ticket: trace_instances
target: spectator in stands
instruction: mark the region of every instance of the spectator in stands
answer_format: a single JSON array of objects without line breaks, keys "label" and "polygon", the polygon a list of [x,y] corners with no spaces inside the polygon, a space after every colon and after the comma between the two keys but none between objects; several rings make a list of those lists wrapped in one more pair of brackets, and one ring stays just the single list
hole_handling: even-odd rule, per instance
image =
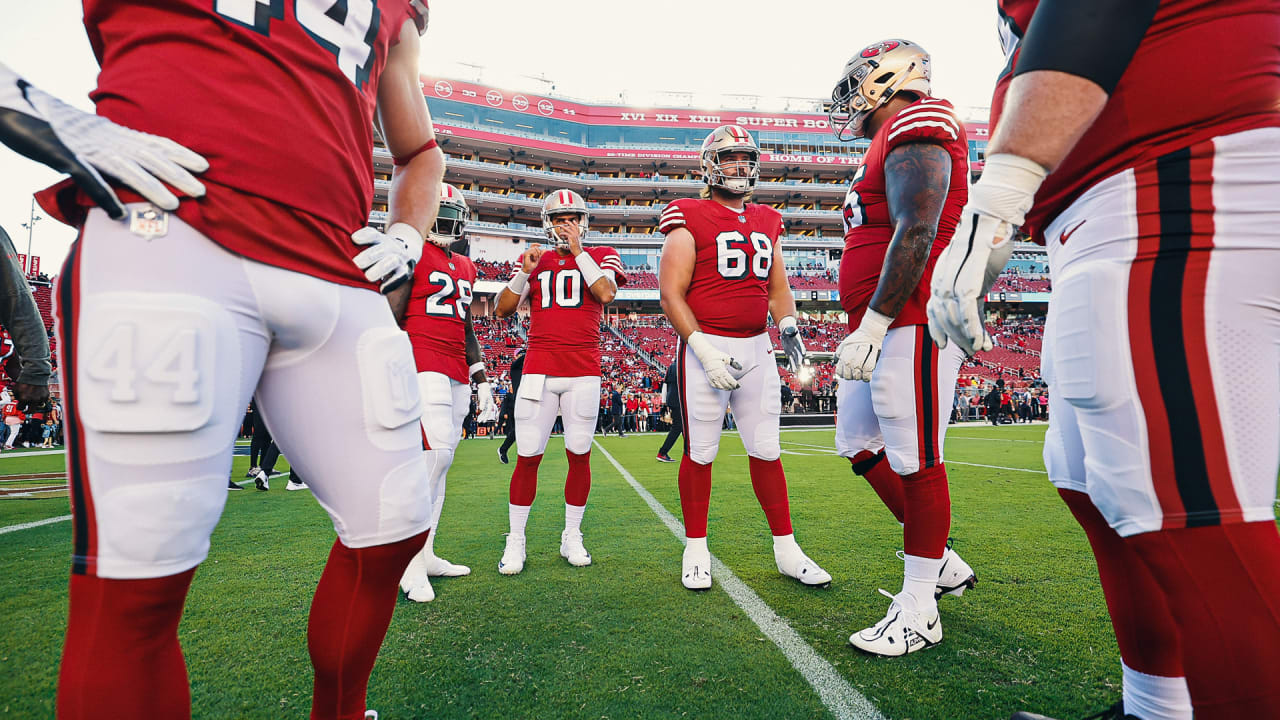
[{"label": "spectator in stands", "polygon": [[622,387],[621,384],[616,384],[610,392],[609,405],[612,429],[616,429],[619,437],[625,437],[623,425],[623,418],[624,402],[620,391]]},{"label": "spectator in stands", "polygon": [[664,441],[657,454],[657,460],[661,462],[674,462],[668,453],[682,433],[683,429],[679,390],[677,386],[677,366],[674,362],[668,367],[663,384],[663,390],[666,407],[666,412],[670,417],[670,428]]},{"label": "spectator in stands", "polygon": [[49,348],[49,335],[23,271],[17,261],[17,251],[4,229],[0,227],[0,264],[0,325],[8,331],[14,345],[14,353],[6,364],[6,373],[16,381],[12,389],[21,410],[28,411],[34,409],[46,410],[49,399],[48,383],[52,371]]},{"label": "spectator in stands", "polygon": [[5,428],[5,432],[3,438],[3,445],[4,449],[14,449],[14,445],[25,417],[19,408],[19,403],[15,396],[13,400],[3,406],[3,420]]},{"label": "spectator in stands", "polygon": [[54,432],[53,422],[52,419],[47,419],[43,427],[43,441],[41,447],[46,448],[50,448],[54,446],[52,444]]}]

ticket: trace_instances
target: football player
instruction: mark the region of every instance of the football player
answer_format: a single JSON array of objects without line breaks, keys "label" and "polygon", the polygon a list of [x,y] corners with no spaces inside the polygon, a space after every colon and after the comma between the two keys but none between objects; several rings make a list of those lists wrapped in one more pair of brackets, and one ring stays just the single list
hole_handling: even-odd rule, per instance
[{"label": "football player", "polygon": [[[1280,111],[1280,4],[1272,0],[1148,0],[1120,3],[1097,0],[1004,0],[998,4],[1008,62],[992,102],[992,135],[981,180],[973,187],[955,238],[937,263],[928,310],[931,332],[938,343],[971,353],[991,347],[979,301],[1010,257],[1016,225],[1047,246],[1054,285],[1044,337],[1042,365],[1052,404],[1044,451],[1048,474],[1091,542],[1122,657],[1123,699],[1113,713],[1142,718],[1280,718],[1280,543],[1274,508],[1280,453]],[[1228,40],[1232,49],[1209,62],[1196,60]],[[1186,101],[1167,102],[1195,87]]]},{"label": "football player", "polygon": [[467,255],[467,241],[464,235],[471,213],[461,192],[451,184],[441,183],[439,211],[415,270],[411,291],[398,291],[389,296],[395,314],[412,341],[418,374],[418,384],[424,407],[421,421],[434,502],[430,527],[437,529],[428,535],[424,548],[411,561],[400,581],[401,589],[415,602],[430,602],[436,596],[428,578],[432,576],[456,577],[470,574],[469,567],[448,562],[433,553],[440,515],[445,498],[446,480],[471,402],[471,384],[475,382],[480,413],[491,411],[495,404],[485,373],[482,352],[472,326],[470,309],[477,268]]},{"label": "football player", "polygon": [[854,473],[864,476],[903,527],[904,581],[882,621],[850,637],[851,644],[864,651],[885,656],[899,656],[933,645],[943,639],[936,599],[947,593],[960,595],[977,581],[972,570],[948,545],[951,508],[942,449],[962,353],[954,347],[939,352],[928,337],[925,309],[932,266],[954,231],[968,188],[968,146],[965,131],[948,101],[930,96],[930,56],[918,44],[893,38],[867,46],[849,60],[832,94],[831,129],[840,139],[871,138],[870,145],[848,191],[843,207],[845,246],[840,269],[840,296],[852,331],[835,350],[835,369],[839,377],[836,443],[839,453],[851,461]]},{"label": "football player", "polygon": [[[59,677],[57,713],[65,718],[190,717],[190,693],[177,631],[188,589],[223,508],[236,431],[253,393],[274,439],[304,475],[338,532],[311,605],[307,643],[315,672],[311,718],[358,718],[364,714],[367,683],[394,608],[397,582],[409,560],[423,545],[433,509],[418,423],[421,411],[410,343],[381,294],[409,280],[436,211],[444,163],[418,81],[420,34],[427,20],[423,0],[353,3],[339,16],[301,0],[288,6],[183,0],[155,3],[85,0],[83,21],[100,64],[95,116],[64,105],[19,80],[0,90],[6,113],[0,135],[74,178],[40,195],[45,211],[82,229],[60,275],[57,306],[61,383],[65,393],[73,539],[68,624]],[[395,162],[386,231],[367,227],[373,192],[372,145],[375,117]],[[182,203],[159,180],[188,196]]]},{"label": "football player", "polygon": [[779,420],[781,409],[780,378],[766,321],[772,315],[781,333],[783,346],[793,370],[799,371],[805,352],[797,330],[795,301],[787,281],[779,239],[783,232],[782,217],[773,207],[748,202],[759,175],[759,148],[748,132],[736,125],[723,125],[710,132],[701,145],[701,173],[705,185],[702,199],[680,199],[669,204],[660,215],[659,231],[666,235],[659,275],[662,308],[679,335],[677,378],[685,439],[678,480],[686,537],[681,576],[685,588],[704,591],[712,585],[707,529],[712,463],[717,453],[725,412],[730,403],[748,456],[751,481],[771,530],[777,569],[809,586],[829,585],[831,576],[802,552],[793,535],[785,476],[780,459]]},{"label": "football player", "polygon": [[496,316],[509,317],[526,298],[531,309],[528,347],[514,408],[517,455],[509,490],[509,533],[499,567],[501,574],[513,575],[522,571],[526,556],[525,528],[537,488],[537,470],[558,414],[563,418],[565,449],[569,467],[565,487],[565,526],[561,537],[560,554],[573,566],[588,566],[593,560],[584,546],[581,524],[591,483],[590,450],[599,410],[600,384],[600,324],[604,306],[614,299],[618,286],[627,282],[618,253],[611,247],[584,248],[582,241],[588,226],[588,209],[582,197],[569,189],[551,191],[544,199],[542,217],[551,252],[535,242],[521,257],[521,267],[497,297]]}]

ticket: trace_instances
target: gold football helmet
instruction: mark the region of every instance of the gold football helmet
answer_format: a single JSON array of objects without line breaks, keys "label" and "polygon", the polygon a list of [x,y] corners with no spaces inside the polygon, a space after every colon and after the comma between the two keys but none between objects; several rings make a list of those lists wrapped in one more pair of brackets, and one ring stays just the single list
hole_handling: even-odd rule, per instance
[{"label": "gold football helmet", "polygon": [[557,235],[553,229],[552,218],[557,215],[566,214],[579,214],[580,239],[585,239],[587,233],[589,213],[584,199],[577,193],[568,189],[561,189],[550,192],[545,198],[541,214],[544,230],[549,238],[556,246],[567,249],[568,243]]},{"label": "gold football helmet", "polygon": [[843,72],[832,93],[829,115],[830,129],[842,142],[864,136],[866,119],[877,109],[899,92],[905,90],[925,95],[930,94],[930,55],[920,46],[904,39],[889,39],[868,46],[857,53],[846,63]]},{"label": "gold football helmet", "polygon": [[[751,192],[759,177],[760,149],[749,133],[739,125],[721,125],[705,137],[700,149],[702,179],[711,187],[716,187],[736,195],[745,195]],[[749,156],[746,175],[729,175],[725,173],[726,168],[721,156],[731,152],[746,152]]]}]

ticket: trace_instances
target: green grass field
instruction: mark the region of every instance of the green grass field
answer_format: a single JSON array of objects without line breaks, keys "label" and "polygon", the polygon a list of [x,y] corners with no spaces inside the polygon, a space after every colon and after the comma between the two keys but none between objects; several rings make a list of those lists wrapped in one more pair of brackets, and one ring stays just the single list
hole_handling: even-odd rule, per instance
[{"label": "green grass field", "polygon": [[[563,518],[564,445],[555,438],[542,465],[540,493],[530,518],[527,569],[514,578],[497,574],[506,525],[509,466],[498,464],[495,440],[463,441],[451,475],[436,552],[473,568],[469,577],[434,580],[437,601],[419,605],[401,598],[370,686],[369,703],[384,718],[816,718],[834,714],[785,655],[726,593],[720,577],[711,593],[690,593],[679,584],[681,544],[603,454],[594,452],[591,500],[583,527],[594,565],[573,569],[557,553]],[[725,435],[714,473],[709,548],[857,692],[889,718],[1006,718],[1014,709],[1034,709],[1073,718],[1101,709],[1120,697],[1119,659],[1086,540],[1042,472],[1043,426],[953,427],[947,440],[955,548],[977,570],[979,585],[963,597],[941,600],[945,640],[938,646],[897,660],[868,657],[847,646],[847,636],[882,617],[888,601],[875,591],[901,587],[901,529],[867,485],[833,454],[831,429],[783,431],[795,533],[803,548],[835,577],[830,589],[805,588],[776,573],[768,531],[747,477],[746,457],[736,435]],[[307,492],[285,492],[282,476],[268,493],[232,492],[208,559],[197,573],[181,629],[197,718],[301,718],[307,715],[312,681],[304,638],[309,601],[334,536],[330,521]],[[51,718],[66,606],[71,524],[60,522],[0,535],[0,715]],[[658,435],[601,439],[604,448],[671,513],[680,518],[675,465],[654,462]],[[0,500],[0,528],[68,514],[66,498]],[[61,455],[0,457],[0,474],[61,471]],[[248,459],[236,457],[236,478],[243,475]]]}]

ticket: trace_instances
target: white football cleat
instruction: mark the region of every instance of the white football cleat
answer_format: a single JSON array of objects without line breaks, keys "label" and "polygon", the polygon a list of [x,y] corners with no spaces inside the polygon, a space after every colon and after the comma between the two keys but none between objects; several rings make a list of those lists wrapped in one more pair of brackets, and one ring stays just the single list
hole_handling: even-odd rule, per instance
[{"label": "white football cleat", "polygon": [[265,471],[259,470],[254,479],[256,488],[260,491],[269,491],[269,481],[267,473]]},{"label": "white football cleat", "polygon": [[433,588],[428,579],[424,578],[420,584],[408,591],[407,596],[409,600],[421,603],[430,602],[434,600],[436,596]]},{"label": "white football cleat", "polygon": [[853,647],[868,653],[888,657],[900,656],[935,645],[943,639],[940,617],[935,608],[931,617],[922,617],[916,599],[910,593],[902,592],[895,596],[882,589],[879,592],[892,600],[886,616],[874,625],[850,636],[849,642]]},{"label": "white football cleat", "polygon": [[787,548],[775,548],[775,560],[777,568],[783,575],[796,579],[806,586],[829,586],[832,579],[830,575],[800,550],[797,545],[792,544]]},{"label": "white football cleat", "polygon": [[572,565],[578,567],[589,566],[592,562],[591,556],[584,546],[582,532],[566,528],[562,533],[560,549],[560,555]]},{"label": "white football cleat", "polygon": [[308,485],[304,482],[296,482],[291,479],[287,482],[286,489],[288,491],[293,491],[308,490]]},{"label": "white football cleat", "polygon": [[705,590],[710,588],[712,584],[711,565],[711,556],[708,550],[701,548],[695,548],[691,542],[684,550],[682,566],[682,584],[689,590]]},{"label": "white football cleat", "polygon": [[522,535],[514,535],[508,534],[503,555],[498,567],[500,574],[514,575],[522,572],[526,556],[526,538]]},{"label": "white football cleat", "polygon": [[402,575],[400,582],[400,587],[403,592],[407,593],[411,591],[419,585],[427,581],[428,576],[426,570],[425,562],[423,558],[423,553],[420,551],[413,556]]},{"label": "white football cleat", "polygon": [[468,566],[455,564],[449,562],[433,554],[426,558],[424,564],[427,575],[431,577],[456,577],[469,575],[471,571]]},{"label": "white football cleat", "polygon": [[935,590],[935,600],[945,595],[961,596],[966,589],[972,589],[977,583],[976,576],[972,568],[956,553],[948,546],[943,557],[943,562]]}]

